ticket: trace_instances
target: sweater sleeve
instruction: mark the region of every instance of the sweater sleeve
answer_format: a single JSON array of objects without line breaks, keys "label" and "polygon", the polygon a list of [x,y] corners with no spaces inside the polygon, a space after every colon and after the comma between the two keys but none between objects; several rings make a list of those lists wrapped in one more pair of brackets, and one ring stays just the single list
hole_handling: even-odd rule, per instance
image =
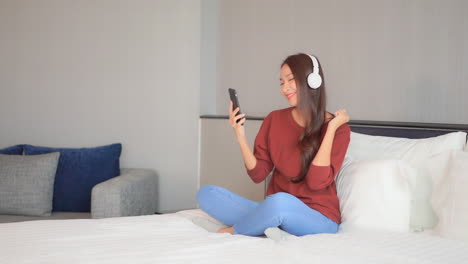
[{"label": "sweater sleeve", "polygon": [[264,120],[256,137],[254,145],[254,155],[257,161],[256,165],[253,169],[249,170],[246,168],[248,174],[255,183],[259,183],[263,181],[269,174],[273,168],[273,163],[271,159],[268,140],[271,123],[271,113]]},{"label": "sweater sleeve", "polygon": [[311,163],[308,172],[306,176],[306,184],[309,189],[314,190],[319,190],[323,189],[327,187],[334,182],[336,174],[338,173],[341,168],[344,159],[347,151],[350,140],[350,135],[351,131],[349,126],[346,123],[337,129],[333,142],[331,154],[331,160],[329,166],[316,166]]}]

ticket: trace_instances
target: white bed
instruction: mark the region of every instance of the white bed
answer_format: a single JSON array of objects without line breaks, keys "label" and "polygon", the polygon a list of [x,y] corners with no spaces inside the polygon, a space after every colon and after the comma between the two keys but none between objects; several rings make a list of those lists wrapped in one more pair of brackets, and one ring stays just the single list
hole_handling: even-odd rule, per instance
[{"label": "white bed", "polygon": [[[343,223],[338,234],[323,234],[300,237],[291,236],[279,237],[251,237],[210,232],[222,225],[198,209],[183,211],[171,214],[100,219],[72,220],[48,220],[0,224],[0,264],[33,263],[254,263],[361,263],[468,263],[468,174],[468,152],[464,152],[466,133],[456,132],[435,138],[415,140],[365,136],[353,134],[348,153],[354,161],[344,164],[337,179],[337,186]],[[392,135],[409,135],[411,131],[406,128],[401,129],[385,128]],[[428,211],[432,206],[439,219],[437,226]],[[422,132],[426,136],[436,136],[424,130],[416,132],[417,139]],[[410,227],[422,230],[427,230],[423,232],[411,232]],[[427,180],[433,181],[433,186],[422,184]],[[375,134],[375,126],[371,126],[371,134]]]},{"label": "white bed", "polygon": [[290,237],[281,241],[275,241],[266,237],[250,237],[239,235],[220,234],[209,232],[192,222],[193,218],[211,218],[199,210],[195,209],[172,214],[101,219],[71,220],[55,220],[35,221],[5,224],[0,224],[0,263],[329,263],[463,263],[468,263],[468,245],[463,242],[441,238],[422,233],[390,232],[371,230],[364,230],[334,234],[311,235],[302,237]]}]

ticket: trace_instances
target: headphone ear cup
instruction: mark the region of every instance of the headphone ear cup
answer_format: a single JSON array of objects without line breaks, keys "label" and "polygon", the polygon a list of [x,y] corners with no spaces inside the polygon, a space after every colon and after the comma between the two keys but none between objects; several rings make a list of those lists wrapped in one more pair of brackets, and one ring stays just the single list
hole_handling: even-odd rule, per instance
[{"label": "headphone ear cup", "polygon": [[320,75],[316,73],[310,73],[307,78],[307,81],[310,88],[315,89],[319,88],[320,87],[322,83],[322,79]]}]

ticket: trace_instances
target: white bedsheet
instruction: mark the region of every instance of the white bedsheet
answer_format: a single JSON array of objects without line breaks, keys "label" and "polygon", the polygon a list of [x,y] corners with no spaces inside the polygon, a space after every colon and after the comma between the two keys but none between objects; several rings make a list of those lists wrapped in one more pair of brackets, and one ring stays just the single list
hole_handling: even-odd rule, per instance
[{"label": "white bedsheet", "polygon": [[196,209],[174,214],[103,219],[69,220],[53,220],[0,224],[0,263],[157,263],[325,263],[329,264],[344,263],[468,263],[468,245],[459,241],[449,240],[421,233],[403,233],[363,230],[358,232],[346,233],[313,235],[301,237],[291,237],[286,240],[277,242],[267,238],[211,233],[192,223],[191,218],[203,216]]}]

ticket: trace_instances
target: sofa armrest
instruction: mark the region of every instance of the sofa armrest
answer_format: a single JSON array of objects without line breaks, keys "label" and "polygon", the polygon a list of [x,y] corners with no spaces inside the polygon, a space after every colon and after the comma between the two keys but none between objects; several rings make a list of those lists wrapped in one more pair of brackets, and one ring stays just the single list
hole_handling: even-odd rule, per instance
[{"label": "sofa armrest", "polygon": [[101,183],[93,187],[91,197],[91,212],[92,218],[99,218],[142,215],[155,213],[157,209],[157,194],[158,180],[157,175],[154,171],[147,169],[121,169],[121,175]]}]

